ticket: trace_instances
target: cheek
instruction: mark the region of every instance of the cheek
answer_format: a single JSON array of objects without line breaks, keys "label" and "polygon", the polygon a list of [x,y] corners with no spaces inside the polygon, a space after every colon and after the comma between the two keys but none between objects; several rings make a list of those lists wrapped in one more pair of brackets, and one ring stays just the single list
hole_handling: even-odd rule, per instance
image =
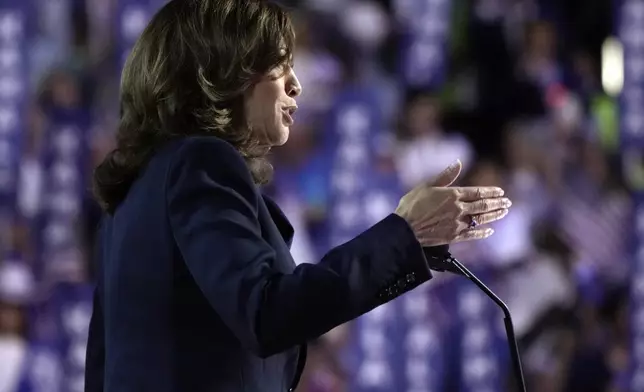
[{"label": "cheek", "polygon": [[266,105],[276,103],[280,98],[284,90],[283,84],[279,79],[274,81],[267,81],[259,83],[256,87],[255,92],[258,101]]},{"label": "cheek", "polygon": [[254,87],[252,94],[246,102],[246,112],[250,121],[255,122],[259,121],[264,123],[270,117],[275,116],[277,104],[280,98],[280,92],[275,82],[262,82]]}]

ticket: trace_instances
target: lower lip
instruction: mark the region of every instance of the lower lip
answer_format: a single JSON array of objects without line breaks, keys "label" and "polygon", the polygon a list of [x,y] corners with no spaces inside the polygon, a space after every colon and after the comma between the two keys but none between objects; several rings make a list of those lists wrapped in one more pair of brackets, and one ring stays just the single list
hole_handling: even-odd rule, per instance
[{"label": "lower lip", "polygon": [[291,125],[294,123],[294,119],[293,118],[287,111],[283,111],[283,115],[285,120],[287,124],[287,125]]}]

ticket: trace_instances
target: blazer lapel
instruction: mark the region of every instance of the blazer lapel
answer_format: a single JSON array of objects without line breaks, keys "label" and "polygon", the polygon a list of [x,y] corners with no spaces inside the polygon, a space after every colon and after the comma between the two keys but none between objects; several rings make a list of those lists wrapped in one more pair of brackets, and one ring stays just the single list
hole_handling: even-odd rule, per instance
[{"label": "blazer lapel", "polygon": [[290,222],[286,216],[276,202],[272,200],[268,195],[262,194],[262,197],[267,207],[269,213],[272,219],[276,225],[281,235],[289,248],[291,247],[294,234],[294,229]]}]

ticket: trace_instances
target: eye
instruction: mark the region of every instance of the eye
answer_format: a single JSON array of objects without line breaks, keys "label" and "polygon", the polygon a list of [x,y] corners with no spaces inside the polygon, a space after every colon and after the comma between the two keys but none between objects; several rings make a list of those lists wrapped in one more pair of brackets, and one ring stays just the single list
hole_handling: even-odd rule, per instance
[{"label": "eye", "polygon": [[280,65],[275,67],[268,73],[268,77],[274,80],[278,79],[286,75],[292,68],[292,66],[288,64],[282,64]]},{"label": "eye", "polygon": [[267,77],[271,80],[275,80],[279,79],[284,76],[284,72],[283,69],[279,68],[274,68],[274,69],[270,71],[267,75]]}]

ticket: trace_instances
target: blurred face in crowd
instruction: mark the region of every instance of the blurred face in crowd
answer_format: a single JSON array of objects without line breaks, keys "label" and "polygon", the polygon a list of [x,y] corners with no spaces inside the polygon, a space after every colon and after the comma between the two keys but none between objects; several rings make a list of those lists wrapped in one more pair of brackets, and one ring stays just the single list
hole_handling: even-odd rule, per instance
[{"label": "blurred face in crowd", "polygon": [[19,307],[4,303],[0,303],[0,334],[21,334],[24,327],[24,320],[22,311]]},{"label": "blurred face in crowd", "polygon": [[539,22],[532,27],[528,35],[528,49],[532,54],[544,57],[551,57],[555,55],[556,41],[555,33],[553,27],[548,22]]},{"label": "blurred face in crowd", "polygon": [[609,174],[607,161],[600,147],[593,143],[587,142],[582,146],[582,164],[586,169],[587,172],[590,176],[598,185],[602,185],[606,180]]},{"label": "blurred face in crowd", "polygon": [[47,123],[47,118],[41,109],[34,105],[34,107],[30,107],[28,111],[26,120],[27,124],[24,143],[24,151],[26,155],[36,154],[39,150],[43,139]]},{"label": "blurred face in crowd", "polygon": [[301,87],[291,64],[286,64],[272,70],[261,78],[245,95],[245,108],[246,118],[250,128],[262,141],[268,147],[283,145],[288,140],[290,127],[294,122],[294,114],[297,108],[296,98],[301,92]]},{"label": "blurred face in crowd", "polygon": [[52,99],[57,105],[68,108],[75,107],[80,102],[80,94],[78,86],[76,82],[72,76],[64,73],[58,73],[52,78],[51,83]]},{"label": "blurred face in crowd", "polygon": [[417,136],[430,133],[434,133],[438,131],[439,111],[438,102],[433,98],[429,96],[422,96],[415,99],[409,106],[407,112],[407,119],[406,119],[409,131],[412,136]]},{"label": "blurred face in crowd", "polygon": [[534,161],[534,153],[526,136],[519,131],[511,128],[505,135],[505,150],[509,166],[514,169],[525,168],[532,168]]},{"label": "blurred face in crowd", "polygon": [[492,162],[486,161],[481,161],[475,169],[471,179],[471,186],[502,186],[503,182],[502,173],[498,165]]},{"label": "blurred face in crowd", "polygon": [[584,52],[576,53],[573,59],[573,64],[574,70],[577,75],[583,82],[590,83],[595,81],[595,67],[592,58],[589,54]]},{"label": "blurred face in crowd", "polygon": [[6,233],[2,233],[4,238],[3,237],[4,243],[8,244],[11,250],[22,252],[26,251],[28,247],[28,232],[26,227],[20,224],[17,224],[10,226]]}]

